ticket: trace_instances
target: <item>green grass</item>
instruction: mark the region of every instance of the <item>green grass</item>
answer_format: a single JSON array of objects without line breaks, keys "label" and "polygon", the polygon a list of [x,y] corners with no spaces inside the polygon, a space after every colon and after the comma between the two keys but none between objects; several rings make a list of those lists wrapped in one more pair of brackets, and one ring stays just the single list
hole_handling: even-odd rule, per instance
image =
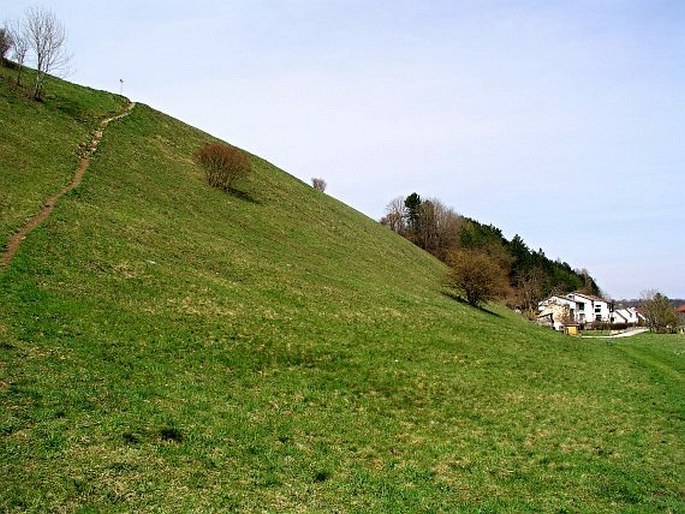
[{"label": "green grass", "polygon": [[[255,174],[242,195],[230,196],[206,186],[190,155],[211,137],[140,104],[130,116],[109,125],[82,185],[62,199],[49,219],[26,239],[11,267],[0,275],[0,506],[2,512],[675,512],[684,511],[683,377],[685,337],[648,335],[612,341],[571,339],[536,327],[497,305],[486,312],[457,303],[442,289],[444,266],[371,220],[254,156]],[[35,109],[50,127],[62,114],[17,98],[24,110]],[[63,83],[65,97],[86,94]],[[2,98],[1,120],[13,108]],[[91,120],[104,111],[93,100]]]},{"label": "green grass", "polygon": [[[123,99],[112,94],[73,85],[51,77],[46,81],[46,94],[43,102],[27,101],[27,91],[16,87],[16,71],[0,67],[0,168],[0,250],[10,235],[18,230],[29,217],[37,212],[46,198],[58,191],[70,181],[79,163],[79,144],[90,142],[92,133],[100,119],[122,109]],[[27,85],[32,77],[26,70],[23,74],[23,82]]]}]

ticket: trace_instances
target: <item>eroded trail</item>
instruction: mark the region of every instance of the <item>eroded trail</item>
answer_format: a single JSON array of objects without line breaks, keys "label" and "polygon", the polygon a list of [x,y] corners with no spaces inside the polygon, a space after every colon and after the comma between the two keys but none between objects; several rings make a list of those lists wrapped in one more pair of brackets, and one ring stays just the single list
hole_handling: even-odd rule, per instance
[{"label": "eroded trail", "polygon": [[66,186],[56,193],[47,198],[39,212],[34,215],[22,228],[9,239],[5,250],[2,256],[2,267],[7,268],[11,263],[22,242],[32,230],[42,223],[52,212],[56,204],[62,196],[79,186],[88,167],[92,156],[96,150],[99,143],[102,138],[105,129],[109,123],[116,120],[129,115],[136,103],[130,101],[125,110],[119,114],[102,120],[93,135],[93,139],[88,145],[83,152],[78,166],[72,179]]}]

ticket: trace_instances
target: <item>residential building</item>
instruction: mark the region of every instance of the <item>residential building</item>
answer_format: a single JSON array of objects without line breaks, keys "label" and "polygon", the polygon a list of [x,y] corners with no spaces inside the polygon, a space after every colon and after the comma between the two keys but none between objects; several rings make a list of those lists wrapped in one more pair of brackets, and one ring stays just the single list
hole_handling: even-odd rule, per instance
[{"label": "residential building", "polygon": [[552,327],[556,330],[563,330],[566,324],[574,324],[583,325],[587,323],[598,322],[615,323],[624,321],[617,321],[612,310],[612,304],[599,297],[578,292],[574,292],[566,295],[554,295],[539,303],[539,309],[538,322]]},{"label": "residential building", "polygon": [[600,297],[574,292],[565,296],[575,302],[577,306],[576,311],[577,313],[575,321],[581,324],[595,322],[611,322],[611,308],[610,303]]},{"label": "residential building", "polygon": [[563,296],[554,295],[539,303],[538,323],[549,326],[560,331],[564,329],[565,324],[575,320],[577,305],[573,300]]},{"label": "residential building", "polygon": [[612,323],[618,324],[637,325],[643,322],[644,318],[635,307],[628,307],[626,308],[620,308],[612,312]]}]

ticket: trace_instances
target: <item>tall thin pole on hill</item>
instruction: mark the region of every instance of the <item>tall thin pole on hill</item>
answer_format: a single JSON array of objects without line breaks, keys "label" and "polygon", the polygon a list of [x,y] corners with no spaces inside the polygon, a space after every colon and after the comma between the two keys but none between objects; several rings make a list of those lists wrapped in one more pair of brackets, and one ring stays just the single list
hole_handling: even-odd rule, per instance
[{"label": "tall thin pole on hill", "polygon": [[119,79],[120,81],[120,95],[123,96],[123,86],[124,82],[123,79]]}]

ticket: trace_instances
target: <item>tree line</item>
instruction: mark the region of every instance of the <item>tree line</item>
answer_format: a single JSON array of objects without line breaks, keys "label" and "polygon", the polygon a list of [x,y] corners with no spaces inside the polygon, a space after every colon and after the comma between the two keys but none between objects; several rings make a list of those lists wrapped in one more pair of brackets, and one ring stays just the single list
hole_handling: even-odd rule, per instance
[{"label": "tree line", "polygon": [[450,284],[460,290],[469,303],[475,305],[483,301],[497,298],[504,299],[509,306],[517,308],[532,317],[536,315],[538,302],[549,295],[578,291],[600,296],[600,289],[587,270],[576,270],[564,261],[549,259],[541,249],[531,250],[518,234],[508,241],[500,229],[461,215],[435,198],[423,199],[415,192],[406,197],[398,197],[389,202],[380,223],[422,248],[450,266]]}]

